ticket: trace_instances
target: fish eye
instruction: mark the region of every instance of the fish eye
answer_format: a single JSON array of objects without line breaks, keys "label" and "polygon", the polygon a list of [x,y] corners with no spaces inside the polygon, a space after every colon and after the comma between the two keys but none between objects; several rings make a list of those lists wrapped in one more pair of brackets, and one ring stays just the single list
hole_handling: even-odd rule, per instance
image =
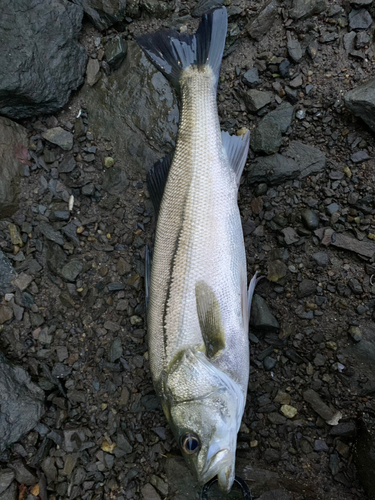
[{"label": "fish eye", "polygon": [[198,436],[194,433],[186,433],[181,439],[181,446],[184,452],[187,454],[191,455],[196,453],[200,450],[201,446],[200,440]]}]

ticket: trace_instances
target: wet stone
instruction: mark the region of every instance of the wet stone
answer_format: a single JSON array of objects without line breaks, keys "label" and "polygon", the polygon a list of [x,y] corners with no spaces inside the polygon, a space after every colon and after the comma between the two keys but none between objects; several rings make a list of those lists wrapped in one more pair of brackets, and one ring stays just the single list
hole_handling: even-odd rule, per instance
[{"label": "wet stone", "polygon": [[302,211],[301,216],[302,221],[306,228],[310,230],[316,230],[319,224],[319,219],[316,213],[308,208],[307,208]]},{"label": "wet stone", "polygon": [[303,397],[306,402],[308,402],[316,413],[325,420],[327,421],[331,420],[333,416],[333,412],[323,401],[320,397],[319,394],[312,389],[308,389],[303,393]]},{"label": "wet stone", "polygon": [[256,158],[251,164],[248,170],[248,182],[251,184],[266,182],[272,185],[278,185],[284,183],[285,181],[293,179],[299,176],[300,170],[298,163],[291,159],[277,153],[270,156]]},{"label": "wet stone", "polygon": [[356,326],[351,326],[348,332],[352,339],[356,342],[360,342],[362,339],[362,333],[360,328]]},{"label": "wet stone", "polygon": [[348,281],[348,285],[352,292],[357,295],[361,295],[363,292],[362,286],[358,280],[354,278],[353,278]]},{"label": "wet stone", "polygon": [[263,364],[266,371],[268,371],[272,370],[275,366],[277,362],[277,360],[269,356],[268,356],[263,360]]},{"label": "wet stone", "polygon": [[250,142],[251,148],[256,152],[262,152],[268,154],[274,153],[278,150],[282,143],[282,137],[280,128],[276,122],[271,118],[265,117],[267,118],[263,119],[255,130],[251,135]]},{"label": "wet stone", "polygon": [[68,281],[71,282],[75,282],[75,281],[80,273],[82,272],[83,268],[83,264],[78,260],[74,259],[69,262],[62,268],[61,273],[62,277]]},{"label": "wet stone", "polygon": [[356,431],[356,424],[353,422],[340,422],[339,424],[332,427],[330,433],[333,436],[341,436],[343,437],[355,435]]},{"label": "wet stone", "polygon": [[272,96],[270,92],[263,91],[259,91],[254,89],[251,89],[244,93],[243,96],[246,106],[250,112],[256,112],[258,111],[271,102]]},{"label": "wet stone", "polygon": [[120,359],[123,353],[122,343],[121,338],[117,337],[113,341],[110,346],[110,348],[108,354],[108,361],[112,363],[113,363],[119,359]]},{"label": "wet stone", "polygon": [[100,65],[98,60],[90,58],[87,65],[86,76],[86,81],[88,85],[93,86],[98,82],[101,76],[100,69]]},{"label": "wet stone", "polygon": [[10,469],[0,469],[0,494],[4,492],[9,486],[12,482],[15,476],[14,472]]},{"label": "wet stone", "polygon": [[278,13],[278,9],[279,5],[276,0],[270,0],[265,6],[249,23],[245,28],[249,35],[256,40],[260,41],[263,37],[270,29],[274,23]]},{"label": "wet stone", "polygon": [[369,159],[369,155],[364,151],[357,151],[351,155],[351,159],[353,162],[354,163],[361,163]]},{"label": "wet stone", "polygon": [[149,483],[147,483],[147,484],[143,486],[141,491],[143,496],[143,499],[146,500],[161,500],[160,497],[153,486]]},{"label": "wet stone", "polygon": [[324,252],[317,252],[312,255],[312,259],[316,262],[318,266],[325,267],[328,265],[328,254]]},{"label": "wet stone", "polygon": [[21,484],[30,485],[34,485],[38,482],[38,478],[32,473],[30,469],[25,466],[21,460],[17,460],[17,461],[11,463],[10,466],[12,469],[15,475],[16,480]]},{"label": "wet stone", "polygon": [[254,294],[252,302],[252,305],[250,317],[250,323],[254,328],[259,329],[273,331],[279,331],[279,324],[276,319],[271,312],[266,302],[262,297],[257,294]]},{"label": "wet stone", "polygon": [[69,155],[66,155],[61,162],[58,167],[59,172],[62,173],[69,173],[73,171],[76,166],[76,162],[73,156]]},{"label": "wet stone", "polygon": [[13,311],[9,306],[1,305],[0,306],[0,325],[2,325],[8,321],[13,317]]},{"label": "wet stone", "polygon": [[275,260],[268,263],[268,270],[267,279],[272,282],[276,283],[280,281],[287,275],[288,270],[287,266],[281,261],[279,260]]},{"label": "wet stone", "polygon": [[294,62],[299,62],[302,58],[303,54],[301,46],[298,40],[292,38],[289,31],[287,31],[287,39],[288,37],[287,47],[289,55]]},{"label": "wet stone", "polygon": [[314,15],[317,15],[326,10],[327,6],[326,2],[323,0],[293,0],[293,4],[292,9],[288,12],[293,19],[297,20],[301,19],[305,19]]}]

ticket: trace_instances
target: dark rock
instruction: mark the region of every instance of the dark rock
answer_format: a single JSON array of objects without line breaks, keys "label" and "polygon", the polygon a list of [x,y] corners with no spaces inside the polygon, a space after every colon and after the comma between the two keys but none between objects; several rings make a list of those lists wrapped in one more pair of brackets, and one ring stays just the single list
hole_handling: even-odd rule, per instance
[{"label": "dark rock", "polygon": [[277,16],[279,4],[278,4],[277,0],[270,0],[265,6],[248,24],[245,28],[251,38],[253,38],[259,42],[263,37],[270,29],[273,25]]},{"label": "dark rock", "polygon": [[322,239],[324,234],[324,240],[327,241],[335,247],[354,252],[365,257],[372,258],[375,254],[375,243],[371,241],[364,240],[360,241],[346,234],[342,233],[335,233],[332,228],[328,228],[322,231],[318,228],[315,232],[316,235]]},{"label": "dark rock", "polygon": [[143,0],[142,5],[145,11],[153,18],[163,19],[169,16],[171,6],[168,2],[159,0]]},{"label": "dark rock", "polygon": [[326,207],[327,211],[329,214],[330,215],[334,215],[332,214],[336,213],[340,211],[340,208],[338,204],[336,203],[332,203]]},{"label": "dark rock", "polygon": [[278,124],[271,118],[267,116],[259,124],[255,130],[251,135],[250,144],[253,151],[258,152],[262,152],[268,154],[274,153],[278,150],[282,143],[282,137],[280,128]]},{"label": "dark rock", "polygon": [[296,89],[292,89],[291,87],[287,86],[285,86],[285,95],[289,102],[293,104],[296,104],[298,101],[299,97],[298,92]]},{"label": "dark rock", "polygon": [[73,135],[69,132],[65,130],[60,127],[56,127],[46,131],[41,134],[43,138],[67,151],[71,150],[73,146]]},{"label": "dark rock", "polygon": [[106,30],[115,23],[123,21],[126,15],[126,0],[72,0],[74,4],[80,5],[98,30]]},{"label": "dark rock", "polygon": [[359,327],[355,326],[351,326],[348,332],[349,334],[355,342],[360,342],[362,339],[362,335],[361,330]]},{"label": "dark rock", "polygon": [[365,48],[365,47],[370,45],[370,37],[367,32],[363,31],[361,31],[357,33],[356,44],[356,49],[360,49]]},{"label": "dark rock", "polygon": [[73,156],[71,155],[65,155],[63,159],[59,165],[58,169],[60,173],[69,173],[73,171],[76,166],[76,162]]},{"label": "dark rock", "polygon": [[273,331],[279,331],[279,324],[276,319],[271,312],[266,302],[262,297],[255,293],[253,297],[250,318],[250,323],[254,328],[259,329]]},{"label": "dark rock", "polygon": [[312,255],[313,261],[314,259],[318,266],[325,267],[328,265],[328,254],[324,252],[317,252]]},{"label": "dark rock", "polygon": [[17,275],[17,274],[8,258],[4,254],[0,249],[0,296],[4,295],[9,292],[13,291],[13,287],[11,282]]},{"label": "dark rock", "polygon": [[0,304],[0,325],[2,325],[8,321],[13,317],[13,310],[8,306],[2,304],[1,306]]},{"label": "dark rock", "polygon": [[300,173],[300,166],[292,159],[279,154],[276,154],[271,156],[257,158],[252,162],[248,171],[248,182],[251,184],[266,182],[272,185],[276,185],[281,184],[288,180],[296,178]]},{"label": "dark rock", "polygon": [[10,469],[0,469],[0,494],[4,492],[10,485],[15,477],[14,472]]},{"label": "dark rock", "polygon": [[279,462],[280,458],[280,453],[276,450],[271,448],[267,448],[263,454],[263,456],[264,460],[269,463],[275,463]]},{"label": "dark rock", "polygon": [[280,260],[273,260],[269,262],[268,266],[268,270],[267,279],[272,282],[276,283],[282,280],[287,274],[288,269],[286,265]]},{"label": "dark rock", "polygon": [[127,52],[127,43],[125,39],[118,35],[111,39],[105,46],[105,54],[106,60],[112,69],[114,70],[118,69],[124,60],[126,56]]},{"label": "dark rock", "polygon": [[375,465],[375,418],[369,414],[363,414],[363,415],[360,421],[359,431],[354,454],[356,466],[363,485],[367,493],[371,499],[375,498],[375,479],[374,475]]},{"label": "dark rock", "polygon": [[55,231],[52,226],[46,223],[42,222],[43,223],[40,223],[38,227],[40,232],[49,240],[54,242],[57,243],[62,246],[64,244],[64,240],[62,236],[59,232]]},{"label": "dark rock", "polygon": [[54,243],[48,242],[47,247],[46,262],[49,269],[54,275],[61,275],[61,271],[67,262],[67,257],[63,249],[59,245]]},{"label": "dark rock", "polygon": [[364,84],[345,94],[344,99],[346,108],[352,112],[355,115],[363,119],[372,130],[375,131],[375,77]]},{"label": "dark rock", "polygon": [[263,360],[263,364],[266,371],[268,371],[272,370],[275,366],[277,362],[277,360],[269,356],[268,356]]},{"label": "dark rock", "polygon": [[[0,219],[11,216],[18,208],[18,195],[20,191],[20,162],[28,164],[27,137],[26,130],[20,125],[4,117],[0,117]],[[0,84],[0,106],[1,104],[1,82]]]},{"label": "dark rock", "polygon": [[319,223],[319,219],[316,213],[311,210],[307,208],[302,211],[301,216],[302,221],[306,228],[310,230],[314,230],[318,227]]},{"label": "dark rock", "polygon": [[300,238],[294,228],[290,227],[288,227],[283,229],[282,229],[281,233],[282,232],[284,236],[284,240],[287,245],[290,245],[298,242]]},{"label": "dark rock", "polygon": [[63,107],[66,103],[72,90],[76,89],[83,81],[87,58],[84,48],[76,42],[80,31],[83,12],[81,8],[65,0],[12,0],[3,5],[7,15],[1,17],[0,28],[2,47],[0,58],[0,68],[6,68],[0,79],[0,113],[11,118],[20,119],[42,114],[51,114]]},{"label": "dark rock", "polygon": [[33,474],[29,468],[25,466],[23,462],[21,460],[17,460],[17,461],[11,463],[10,466],[13,471],[14,471],[15,477],[18,483],[22,484],[29,485],[29,486],[34,485],[38,482],[38,478]]},{"label": "dark rock", "polygon": [[123,194],[126,190],[129,184],[129,182],[125,170],[119,166],[115,166],[106,170],[104,174],[104,178],[102,186],[104,190],[113,195]]},{"label": "dark rock", "polygon": [[363,292],[362,286],[358,280],[354,278],[353,278],[349,280],[348,285],[352,292],[357,295],[361,295]]},{"label": "dark rock", "polygon": [[350,54],[355,48],[355,46],[356,32],[352,31],[350,32],[345,34],[343,38],[344,47],[346,51],[346,52]]},{"label": "dark rock", "polygon": [[245,84],[252,88],[258,85],[260,82],[259,76],[257,68],[253,68],[249,70],[243,75],[243,80]]},{"label": "dark rock", "polygon": [[366,29],[370,27],[372,23],[372,18],[368,11],[367,10],[362,8],[363,9],[353,10],[349,13],[349,25],[352,30],[357,30]]},{"label": "dark rock", "polygon": [[252,89],[247,91],[242,94],[245,104],[247,108],[250,112],[256,112],[258,111],[271,102],[272,96],[270,92],[265,91],[261,91],[254,89]]},{"label": "dark rock", "polygon": [[224,0],[199,0],[192,13],[192,16],[195,17],[199,18],[200,17],[204,14],[213,9],[218,8],[222,6],[224,2]]},{"label": "dark rock", "polygon": [[316,283],[311,280],[305,279],[300,282],[299,286],[298,297],[301,298],[307,297],[311,295],[316,292]]},{"label": "dark rock", "polygon": [[366,151],[357,151],[351,155],[351,159],[353,162],[354,163],[361,163],[369,159],[369,156]]},{"label": "dark rock", "polygon": [[110,348],[108,354],[108,359],[110,363],[113,363],[119,359],[120,359],[123,353],[122,343],[121,338],[117,337],[113,341],[110,346]]},{"label": "dark rock", "polygon": [[68,262],[61,270],[61,274],[63,278],[67,281],[71,282],[75,282],[75,281],[80,273],[81,273],[83,268],[83,264],[78,260],[77,259],[73,259]]},{"label": "dark rock", "polygon": [[356,424],[353,422],[341,422],[337,425],[332,427],[330,433],[333,436],[352,436],[356,434]]},{"label": "dark rock", "polygon": [[282,78],[289,78],[290,74],[291,65],[289,61],[286,59],[284,59],[279,65],[279,71]]},{"label": "dark rock", "polygon": [[160,497],[153,486],[149,483],[146,483],[141,489],[142,497],[143,495],[143,500],[161,500]]},{"label": "dark rock", "polygon": [[294,114],[294,108],[291,104],[287,102],[283,102],[283,103],[279,105],[276,109],[270,112],[266,115],[265,119],[271,119],[277,123],[280,129],[281,133],[285,133],[291,125],[293,120]]},{"label": "dark rock", "polygon": [[287,157],[288,156],[294,159],[298,164],[300,171],[300,178],[306,177],[314,173],[320,172],[324,170],[326,165],[326,159],[325,154],[318,149],[306,145],[297,141],[291,141],[289,147],[285,153]]},{"label": "dark rock", "polygon": [[326,10],[327,6],[325,0],[293,0],[293,4],[292,8],[289,12],[289,14],[293,19],[297,20],[301,19],[305,19],[312,16],[317,15]]},{"label": "dark rock", "polygon": [[0,493],[0,500],[17,500],[18,498],[18,491],[17,484],[16,482],[12,482],[12,484],[2,493]]},{"label": "dark rock", "polygon": [[303,393],[303,397],[306,402],[308,402],[316,413],[325,420],[327,421],[331,420],[334,414],[332,410],[323,402],[318,393],[317,393],[312,389],[308,389]]},{"label": "dark rock", "polygon": [[290,494],[285,491],[281,490],[274,490],[263,493],[258,500],[292,500],[292,498]]},{"label": "dark rock", "polygon": [[1,402],[0,413],[0,452],[4,450],[7,446],[15,442],[24,434],[33,428],[38,422],[43,413],[43,406],[44,394],[41,389],[31,382],[30,378],[23,368],[11,365],[7,362],[3,354],[0,351],[0,398]]},{"label": "dark rock", "polygon": [[[100,81],[93,87],[85,84],[81,91],[81,97],[85,100],[90,118],[90,125],[95,136],[110,139],[117,155],[122,160],[116,161],[115,167],[107,169],[106,173],[110,178],[107,185],[116,192],[116,179],[120,174],[120,169],[127,172],[123,179],[134,172],[143,173],[174,146],[176,137],[179,116],[176,98],[164,76],[150,63],[135,42],[128,42],[128,55],[120,68],[109,76],[103,75]],[[116,173],[108,173],[117,167]],[[123,109],[127,110],[124,116]]]}]

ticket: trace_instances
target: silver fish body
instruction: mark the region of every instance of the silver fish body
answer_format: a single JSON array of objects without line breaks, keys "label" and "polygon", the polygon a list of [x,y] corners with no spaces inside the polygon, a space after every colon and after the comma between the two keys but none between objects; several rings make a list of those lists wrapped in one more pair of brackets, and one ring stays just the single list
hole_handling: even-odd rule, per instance
[{"label": "silver fish body", "polygon": [[[201,66],[190,65],[179,74],[182,108],[177,145],[163,194],[158,217],[152,267],[148,316],[149,357],[154,386],[162,402],[164,411],[185,456],[201,483],[205,483],[217,474],[220,487],[229,492],[234,479],[236,440],[245,405],[249,373],[248,323],[248,304],[246,259],[241,220],[237,202],[239,174],[224,148],[216,104],[217,77],[209,65]],[[249,136],[243,139],[246,159]],[[188,446],[185,450],[180,441],[185,439]],[[195,436],[193,440],[184,436]]]}]

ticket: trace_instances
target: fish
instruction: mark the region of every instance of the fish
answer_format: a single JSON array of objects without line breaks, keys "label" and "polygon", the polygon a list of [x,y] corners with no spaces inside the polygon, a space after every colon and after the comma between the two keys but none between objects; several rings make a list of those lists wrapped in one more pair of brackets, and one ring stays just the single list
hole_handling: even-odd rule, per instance
[{"label": "fish", "polygon": [[181,115],[175,150],[154,165],[147,175],[148,189],[155,208],[157,218],[155,242],[152,256],[146,252],[146,286],[148,341],[150,368],[155,390],[161,401],[163,410],[184,458],[202,485],[216,476],[220,488],[229,493],[234,481],[237,436],[245,406],[249,375],[249,350],[248,329],[251,300],[257,279],[255,274],[248,289],[245,246],[237,199],[241,175],[247,159],[250,135],[232,136],[220,130],[216,98],[220,70],[227,30],[227,12],[224,6],[204,14],[195,34],[191,35],[171,30],[141,35],[136,40],[149,59],[166,77],[178,93],[181,105]]}]

